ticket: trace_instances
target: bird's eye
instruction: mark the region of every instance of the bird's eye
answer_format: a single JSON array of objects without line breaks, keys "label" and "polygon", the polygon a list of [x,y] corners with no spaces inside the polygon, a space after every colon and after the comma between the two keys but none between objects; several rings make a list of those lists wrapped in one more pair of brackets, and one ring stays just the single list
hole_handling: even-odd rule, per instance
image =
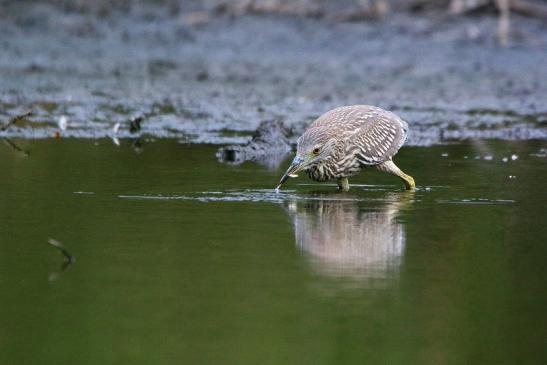
[{"label": "bird's eye", "polygon": [[320,151],[320,149],[318,148],[314,148],[312,152],[314,155],[318,155]]}]

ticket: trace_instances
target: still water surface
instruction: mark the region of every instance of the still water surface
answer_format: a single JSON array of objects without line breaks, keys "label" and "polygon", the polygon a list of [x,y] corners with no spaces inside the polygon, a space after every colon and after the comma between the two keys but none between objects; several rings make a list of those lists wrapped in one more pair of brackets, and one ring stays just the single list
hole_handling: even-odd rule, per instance
[{"label": "still water surface", "polygon": [[[547,362],[547,265],[547,211],[545,142],[477,142],[427,148],[404,148],[396,162],[416,179],[419,188],[414,193],[404,192],[398,179],[375,172],[360,174],[349,193],[336,193],[334,186],[310,183],[304,176],[289,181],[279,195],[272,191],[285,165],[274,171],[253,163],[232,167],[216,162],[214,146],[186,145],[170,139],[145,144],[142,153],[136,153],[127,140],[118,148],[106,140],[66,140],[18,141],[31,154],[27,157],[0,144],[0,283],[3,303],[0,307],[0,364],[350,364],[394,363],[415,364],[538,364]],[[63,271],[61,254],[46,242],[49,236],[63,242],[77,260]]]}]

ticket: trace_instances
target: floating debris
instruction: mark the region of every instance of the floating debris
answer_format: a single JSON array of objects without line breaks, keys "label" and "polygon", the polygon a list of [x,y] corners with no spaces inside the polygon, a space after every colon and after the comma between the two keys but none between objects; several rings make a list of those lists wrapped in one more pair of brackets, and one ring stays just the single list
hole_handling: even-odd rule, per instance
[{"label": "floating debris", "polygon": [[506,163],[507,161],[508,163],[508,158],[507,157],[503,157],[502,160],[502,162]]},{"label": "floating debris", "polygon": [[57,240],[52,238],[48,238],[48,243],[59,250],[63,255],[66,261],[72,264],[76,261],[76,260],[74,256],[70,254],[63,244]]},{"label": "floating debris", "polygon": [[509,175],[508,178],[510,179],[514,179],[517,177],[514,175]]},{"label": "floating debris", "polygon": [[62,115],[58,120],[58,126],[61,131],[65,131],[67,127],[68,121],[67,122],[67,117],[64,115]]},{"label": "floating debris", "polygon": [[483,159],[489,161],[493,160],[493,156],[489,155],[485,156],[484,155]]},{"label": "floating debris", "polygon": [[120,142],[116,135],[118,134],[119,130],[121,124],[118,122],[114,124],[112,128],[112,134],[108,136],[111,138],[111,139],[114,145],[118,146],[118,147],[120,146]]},{"label": "floating debris", "polygon": [[519,156],[515,154],[512,154],[511,156],[511,160],[515,161],[516,160],[520,157]]},{"label": "floating debris", "polygon": [[58,271],[51,272],[48,277],[48,282],[52,282],[58,279],[61,274],[73,264],[76,260],[74,256],[68,251],[62,243],[55,239],[49,238],[47,242],[61,252],[64,257],[63,263]]},{"label": "floating debris", "polygon": [[441,156],[443,157],[447,157],[450,155],[447,153],[442,153]]},{"label": "floating debris", "polygon": [[129,129],[131,134],[135,133],[140,132],[141,128],[141,124],[143,120],[143,117],[139,116],[140,117],[136,117],[130,120],[130,127]]},{"label": "floating debris", "polygon": [[0,127],[0,131],[4,131],[6,130],[13,125],[33,115],[33,113],[29,111],[29,112],[24,113],[19,115],[17,115],[9,120],[8,123],[3,126]]}]

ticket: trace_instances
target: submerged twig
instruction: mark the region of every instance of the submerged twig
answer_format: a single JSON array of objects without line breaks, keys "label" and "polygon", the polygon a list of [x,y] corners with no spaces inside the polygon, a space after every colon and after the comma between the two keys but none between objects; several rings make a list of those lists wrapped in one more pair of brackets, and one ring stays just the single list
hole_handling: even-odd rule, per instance
[{"label": "submerged twig", "polygon": [[23,114],[21,114],[11,118],[8,122],[8,123],[0,127],[0,131],[4,131],[10,127],[12,125],[17,123],[22,120],[28,118],[30,115],[31,117],[33,113],[29,111]]},{"label": "submerged twig", "polygon": [[11,139],[7,138],[1,138],[2,141],[14,151],[21,154],[26,157],[27,157],[30,155],[28,151],[24,150],[20,147],[14,142]]},{"label": "submerged twig", "polygon": [[48,241],[49,244],[56,248],[62,253],[64,257],[66,262],[70,263],[74,263],[76,261],[74,256],[70,254],[63,244],[60,242],[52,238],[49,238]]},{"label": "submerged twig", "polygon": [[51,272],[48,277],[48,281],[52,282],[58,279],[61,274],[73,264],[76,260],[74,256],[68,251],[62,243],[52,238],[48,238],[48,243],[60,251],[64,257],[63,263],[61,265],[60,270],[55,272]]}]

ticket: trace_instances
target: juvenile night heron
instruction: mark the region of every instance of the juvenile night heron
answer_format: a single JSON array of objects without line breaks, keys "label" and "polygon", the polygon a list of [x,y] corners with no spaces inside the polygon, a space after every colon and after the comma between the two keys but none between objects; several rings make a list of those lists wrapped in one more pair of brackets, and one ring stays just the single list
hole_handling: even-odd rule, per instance
[{"label": "juvenile night heron", "polygon": [[356,175],[364,168],[374,168],[397,176],[403,180],[405,187],[409,190],[415,187],[414,179],[400,170],[395,164],[392,159],[406,140],[408,129],[407,123],[393,113],[374,106],[362,105],[338,107],[327,112],[314,121],[297,141],[297,153],[289,168],[282,177],[276,190],[290,177],[295,177],[298,172],[304,170],[312,180],[321,182],[332,180],[336,180],[340,190],[349,191],[348,177]]}]

